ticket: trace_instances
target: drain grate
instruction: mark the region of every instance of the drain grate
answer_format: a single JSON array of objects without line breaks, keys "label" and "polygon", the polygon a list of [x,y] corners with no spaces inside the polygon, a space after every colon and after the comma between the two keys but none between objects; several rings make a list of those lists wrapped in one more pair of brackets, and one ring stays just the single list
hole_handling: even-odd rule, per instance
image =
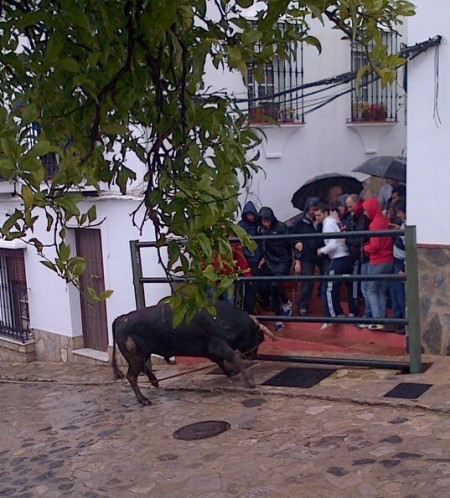
[{"label": "drain grate", "polygon": [[426,392],[432,386],[431,384],[411,383],[400,383],[390,391],[384,395],[384,397],[399,398],[409,399],[413,399],[417,398]]},{"label": "drain grate", "polygon": [[223,421],[204,421],[187,425],[181,428],[174,432],[173,437],[177,439],[189,441],[203,439],[211,437],[216,436],[230,429],[230,423]]},{"label": "drain grate", "polygon": [[289,367],[279,373],[273,377],[265,381],[262,385],[285,387],[292,387],[309,388],[317,384],[332,374],[337,369],[309,368],[299,368]]}]

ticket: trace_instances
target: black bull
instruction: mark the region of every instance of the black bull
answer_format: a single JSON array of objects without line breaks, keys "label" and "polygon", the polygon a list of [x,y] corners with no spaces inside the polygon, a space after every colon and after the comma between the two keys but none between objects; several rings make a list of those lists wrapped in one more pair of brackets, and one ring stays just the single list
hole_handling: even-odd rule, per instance
[{"label": "black bull", "polygon": [[216,317],[204,310],[197,312],[189,323],[183,323],[174,329],[172,325],[173,314],[169,305],[158,305],[134,311],[116,318],[113,323],[113,347],[112,364],[115,379],[124,378],[123,373],[118,369],[116,361],[116,344],[129,365],[127,378],[136,395],[138,401],[143,405],[149,405],[150,401],[140,391],[137,380],[140,373],[145,373],[153,386],[158,387],[158,380],[146,363],[151,354],[158,354],[168,361],[171,356],[182,356],[205,357],[216,363],[227,376],[241,373],[246,384],[250,387],[256,386],[252,375],[247,369],[249,364],[236,350],[251,358],[256,354],[258,346],[264,339],[264,333],[275,339],[272,333],[254,317],[228,304],[218,301],[215,305],[217,312]]}]

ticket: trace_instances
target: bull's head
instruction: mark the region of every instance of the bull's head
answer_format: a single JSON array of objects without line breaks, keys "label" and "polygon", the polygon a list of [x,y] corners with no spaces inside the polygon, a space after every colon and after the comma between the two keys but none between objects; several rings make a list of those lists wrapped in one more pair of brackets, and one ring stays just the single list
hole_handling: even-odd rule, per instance
[{"label": "bull's head", "polygon": [[264,341],[266,335],[272,339],[272,340],[276,340],[276,338],[270,330],[266,326],[262,324],[257,320],[255,316],[249,315],[253,323],[249,328],[243,339],[242,343],[239,345],[239,349],[245,358],[253,359],[256,355],[258,350],[258,346]]}]

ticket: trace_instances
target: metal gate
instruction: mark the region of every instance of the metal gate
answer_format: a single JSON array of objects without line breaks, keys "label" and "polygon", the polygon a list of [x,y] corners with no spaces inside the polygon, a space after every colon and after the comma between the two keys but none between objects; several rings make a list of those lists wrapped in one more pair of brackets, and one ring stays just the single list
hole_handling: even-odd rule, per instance
[{"label": "metal gate", "polygon": [[[418,275],[418,264],[415,226],[406,226],[404,230],[397,230],[346,232],[335,233],[274,235],[252,237],[255,241],[267,239],[290,239],[301,240],[318,237],[323,238],[366,238],[376,236],[394,237],[398,235],[405,237],[406,267],[406,274],[350,275],[328,275],[298,276],[294,275],[273,277],[267,276],[245,277],[246,281],[258,281],[299,282],[307,280],[324,281],[338,281],[342,282],[372,280],[397,280],[405,282],[406,290],[406,318],[375,318],[325,317],[275,316],[257,315],[258,320],[263,321],[338,323],[346,323],[350,324],[365,323],[369,324],[374,323],[404,325],[407,332],[409,362],[380,360],[375,358],[361,359],[337,358],[327,358],[269,355],[258,355],[257,358],[263,360],[356,366],[366,366],[375,368],[398,369],[407,371],[411,373],[418,373],[422,372],[421,351],[421,336],[419,306]],[[144,284],[152,284],[184,281],[183,277],[171,280],[165,277],[144,277],[142,273],[141,254],[141,248],[156,248],[156,241],[148,242],[131,241],[130,245],[133,271],[133,278],[137,308],[145,308]]]},{"label": "metal gate", "polygon": [[24,343],[32,338],[32,333],[29,327],[30,324],[28,302],[27,287],[23,249],[0,249],[0,335],[14,339],[19,340]]}]

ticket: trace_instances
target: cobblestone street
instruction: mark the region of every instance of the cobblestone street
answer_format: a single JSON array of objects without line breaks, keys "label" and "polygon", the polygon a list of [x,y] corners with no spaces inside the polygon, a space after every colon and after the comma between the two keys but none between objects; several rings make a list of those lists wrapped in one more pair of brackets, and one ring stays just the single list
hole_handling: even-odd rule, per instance
[{"label": "cobblestone street", "polygon": [[[375,389],[392,381],[392,373],[365,370],[365,380],[341,374],[340,379],[322,381],[323,389],[262,388],[252,391],[243,388],[240,379],[231,380],[204,371],[162,382],[162,389],[156,390],[140,379],[144,393],[148,393],[153,403],[149,408],[139,406],[127,382],[111,383],[111,368],[73,365],[16,365],[12,368],[2,365],[0,372],[0,496],[21,497],[124,497],[131,496],[172,497],[265,497],[348,498],[355,497],[448,498],[450,485],[450,412],[448,386],[437,386],[441,406],[418,406],[417,402],[381,401],[358,398],[358,388],[370,395],[369,384]],[[172,434],[184,425],[209,420],[220,420],[230,423],[230,430],[211,438],[187,441],[175,439]],[[180,368],[168,365],[156,371],[159,378],[169,377]],[[255,366],[255,377],[281,366]],[[343,389],[340,397],[333,383]]]}]

